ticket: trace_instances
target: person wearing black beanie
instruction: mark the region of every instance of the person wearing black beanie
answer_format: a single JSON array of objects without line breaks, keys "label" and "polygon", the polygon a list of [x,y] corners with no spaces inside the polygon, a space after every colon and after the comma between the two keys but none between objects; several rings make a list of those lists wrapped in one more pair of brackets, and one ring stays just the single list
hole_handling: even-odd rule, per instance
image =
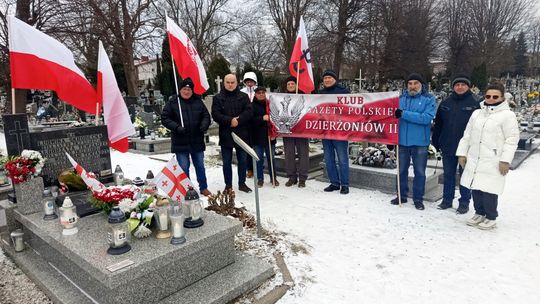
[{"label": "person wearing black beanie", "polygon": [[206,145],[204,139],[204,134],[208,130],[210,123],[210,115],[200,96],[193,93],[194,87],[194,83],[190,78],[186,78],[179,85],[180,89],[179,96],[173,95],[165,105],[161,115],[162,125],[171,131],[171,152],[175,154],[179,164],[182,169],[189,178],[190,156],[195,169],[200,192],[203,195],[208,196],[212,194],[208,189],[204,163],[204,153]]},{"label": "person wearing black beanie", "polygon": [[[395,116],[399,121],[399,179],[401,203],[406,203],[408,192],[408,176],[411,159],[414,168],[413,191],[413,201],[416,209],[420,210],[424,210],[423,197],[425,193],[425,187],[426,177],[425,173],[427,165],[428,147],[430,143],[431,123],[435,114],[435,98],[426,92],[424,79],[419,73],[411,73],[407,78],[407,88],[400,97],[399,104],[399,108],[395,110]],[[399,198],[391,199],[391,204],[396,205],[400,204]]]},{"label": "person wearing black beanie", "polygon": [[[481,107],[479,100],[471,91],[471,82],[466,75],[459,75],[452,80],[452,85],[453,91],[450,96],[441,102],[438,109],[435,117],[432,138],[432,144],[442,155],[444,176],[443,193],[443,199],[438,208],[444,210],[452,207],[455,194],[455,177],[457,172],[461,175],[464,169],[458,166],[458,158],[455,154],[460,140],[463,136],[467,124],[473,112]],[[457,211],[458,215],[468,213],[471,196],[471,190],[461,185],[459,187],[460,196]]]}]

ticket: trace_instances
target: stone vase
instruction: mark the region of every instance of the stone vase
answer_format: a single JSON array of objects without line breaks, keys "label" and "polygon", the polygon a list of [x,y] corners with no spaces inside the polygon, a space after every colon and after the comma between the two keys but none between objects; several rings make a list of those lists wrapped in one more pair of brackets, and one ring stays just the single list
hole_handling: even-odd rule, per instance
[{"label": "stone vase", "polygon": [[42,211],[42,205],[41,201],[44,188],[44,183],[42,177],[35,177],[23,183],[18,184],[14,184],[14,187],[16,196],[17,208],[21,213],[26,215]]},{"label": "stone vase", "polygon": [[144,127],[140,127],[139,129],[139,133],[140,139],[145,139],[145,137],[146,129]]}]

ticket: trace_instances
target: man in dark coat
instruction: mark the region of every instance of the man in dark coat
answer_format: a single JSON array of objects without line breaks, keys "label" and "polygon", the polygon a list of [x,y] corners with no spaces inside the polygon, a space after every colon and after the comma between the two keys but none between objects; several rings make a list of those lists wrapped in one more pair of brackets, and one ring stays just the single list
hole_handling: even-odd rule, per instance
[{"label": "man in dark coat", "polygon": [[248,193],[252,191],[245,183],[246,179],[246,163],[247,153],[233,141],[232,134],[233,132],[248,144],[249,142],[249,132],[250,122],[252,115],[252,108],[251,103],[247,95],[239,90],[236,75],[229,74],[224,77],[224,89],[218,94],[214,96],[212,107],[212,116],[219,126],[219,144],[221,148],[223,164],[223,170],[225,185],[225,191],[232,189],[232,152],[234,147],[236,153],[238,164],[238,180],[239,190]]},{"label": "man in dark coat", "polygon": [[275,159],[274,161],[275,152],[276,138],[270,139],[269,134],[269,123],[270,119],[267,105],[266,90],[264,87],[259,86],[253,91],[255,92],[252,104],[253,114],[251,122],[251,142],[253,147],[256,152],[259,159],[256,164],[257,170],[258,187],[262,187],[264,184],[264,167],[265,155],[268,165],[268,169],[270,177],[270,182],[275,186],[279,186],[279,183],[276,178],[274,169]]},{"label": "man in dark coat", "polygon": [[[201,194],[207,196],[212,194],[208,189],[204,163],[204,154],[205,148],[204,133],[208,130],[210,123],[210,115],[200,96],[193,93],[194,83],[190,78],[185,78],[180,85],[180,96],[173,95],[164,107],[161,116],[162,123],[167,129],[171,130],[171,152],[176,154],[177,160],[183,171],[189,176],[190,160],[190,155],[194,165]],[[181,106],[182,114],[180,115],[179,107]]]},{"label": "man in dark coat", "polygon": [[[348,148],[348,140],[343,140],[323,139],[324,159],[328,176],[331,183],[328,187],[324,188],[324,192],[331,192],[339,189],[341,194],[349,194],[349,171]],[[318,93],[323,94],[348,94],[351,92],[346,88],[341,86],[337,83],[338,77],[336,73],[332,70],[326,70],[323,74],[323,84],[324,88]],[[336,165],[336,153],[339,165],[339,171]]]},{"label": "man in dark coat", "polygon": [[[452,82],[453,91],[450,96],[441,102],[436,114],[432,137],[432,143],[434,147],[442,152],[443,160],[444,179],[443,192],[443,200],[438,206],[439,209],[447,209],[452,207],[455,192],[456,168],[459,168],[459,174],[462,174],[464,168],[458,167],[458,157],[455,155],[458,144],[463,135],[469,119],[474,111],[480,107],[479,101],[474,94],[470,91],[471,82],[467,76],[457,76]],[[468,212],[471,195],[470,189],[460,185],[459,188],[460,192],[459,205],[457,209],[457,213],[464,214]]]}]

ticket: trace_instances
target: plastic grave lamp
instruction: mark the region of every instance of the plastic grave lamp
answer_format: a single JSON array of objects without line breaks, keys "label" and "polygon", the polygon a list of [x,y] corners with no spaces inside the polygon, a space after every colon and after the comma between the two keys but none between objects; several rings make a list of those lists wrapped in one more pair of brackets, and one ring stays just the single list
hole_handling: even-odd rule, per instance
[{"label": "plastic grave lamp", "polygon": [[44,215],[43,219],[46,220],[54,220],[58,218],[57,213],[56,215],[55,205],[54,201],[55,199],[49,189],[45,189],[43,192],[42,205],[43,205]]},{"label": "plastic grave lamp", "polygon": [[166,205],[164,206],[156,207],[154,210],[154,216],[156,219],[158,230],[156,234],[156,238],[161,239],[168,238],[171,236],[171,232],[169,230],[169,217],[168,215],[169,207],[170,206]]},{"label": "plastic grave lamp", "polygon": [[78,229],[76,225],[78,221],[78,217],[76,213],[76,208],[73,204],[69,196],[66,196],[63,202],[63,206],[59,208],[60,218],[60,223],[64,228],[62,232],[63,235],[73,235],[77,233]]},{"label": "plastic grave lamp", "polygon": [[189,207],[184,209],[189,211],[189,217],[187,217],[184,223],[184,227],[189,228],[196,228],[201,226],[205,223],[201,217],[202,215],[202,205],[198,193],[190,186],[186,194],[185,199],[185,204]]},{"label": "plastic grave lamp", "polygon": [[118,206],[114,206],[108,218],[109,227],[107,235],[109,246],[107,253],[111,255],[119,255],[127,252],[131,250],[131,246],[129,245],[130,235],[129,227],[124,214]]},{"label": "plastic grave lamp", "polygon": [[116,165],[115,170],[113,175],[113,179],[116,186],[122,186],[124,183],[124,174],[120,166],[121,165]]},{"label": "plastic grave lamp", "polygon": [[185,217],[182,211],[181,206],[177,205],[171,207],[170,212],[170,221],[172,232],[171,244],[176,245],[182,244],[186,242],[184,225]]}]

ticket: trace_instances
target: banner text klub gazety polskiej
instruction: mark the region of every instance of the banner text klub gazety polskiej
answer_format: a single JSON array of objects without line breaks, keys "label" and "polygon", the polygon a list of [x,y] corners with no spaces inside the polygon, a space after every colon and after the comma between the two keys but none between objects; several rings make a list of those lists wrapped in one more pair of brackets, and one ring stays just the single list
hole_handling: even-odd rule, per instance
[{"label": "banner text klub gazety polskiej", "polygon": [[279,135],[286,137],[292,137],[332,139],[355,141],[363,141],[388,144],[398,144],[398,120],[394,116],[395,111],[399,106],[399,92],[382,92],[380,93],[346,94],[327,95],[323,94],[293,94],[269,93],[271,120]]}]

